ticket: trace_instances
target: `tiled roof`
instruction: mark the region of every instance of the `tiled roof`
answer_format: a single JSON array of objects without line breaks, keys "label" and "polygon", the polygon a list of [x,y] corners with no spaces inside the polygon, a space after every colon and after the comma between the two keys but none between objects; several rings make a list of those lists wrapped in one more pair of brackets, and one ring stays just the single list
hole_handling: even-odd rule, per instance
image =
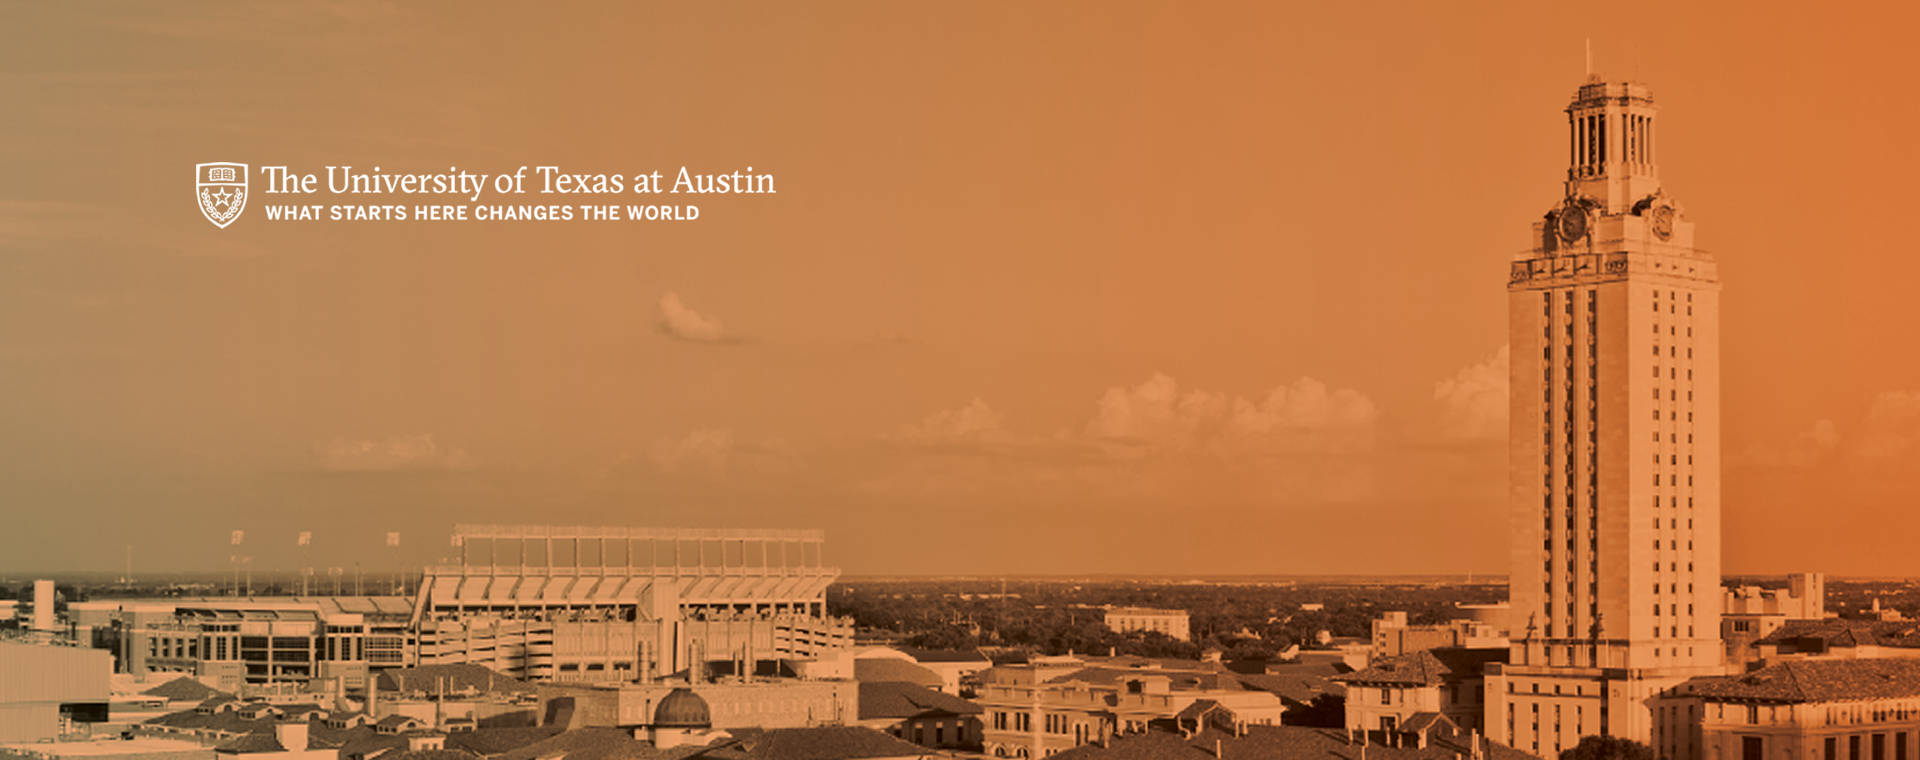
[{"label": "tiled roof", "polygon": [[288,751],[278,740],[276,733],[271,730],[248,733],[217,745],[214,749],[218,753],[241,754],[272,753]]},{"label": "tiled roof", "polygon": [[891,658],[866,658],[854,660],[854,670],[855,680],[862,682],[903,682],[932,687],[940,687],[944,680],[936,673],[917,663]]},{"label": "tiled roof", "polygon": [[197,704],[195,709],[204,710],[211,710],[229,706],[237,708],[246,704],[231,694],[220,693],[209,697]]},{"label": "tiled roof", "polygon": [[343,760],[350,760],[356,756],[370,758],[395,749],[403,749],[409,745],[406,738],[395,735],[381,735],[368,728],[362,727],[347,732],[338,745],[329,742],[329,746],[337,747],[339,757]]},{"label": "tiled roof", "polygon": [[867,758],[922,757],[929,755],[927,749],[868,728],[838,726],[834,727],[794,728],[735,731],[735,739],[698,754],[700,760],[856,760]]},{"label": "tiled roof", "polygon": [[988,657],[978,649],[946,650],[907,648],[900,649],[920,663],[948,662],[991,663]]},{"label": "tiled roof", "polygon": [[1799,645],[1803,642],[1820,642],[1824,648],[1871,645],[1906,648],[1920,648],[1920,621],[1893,621],[1825,619],[1821,620],[1788,620],[1755,644]]},{"label": "tiled roof", "polygon": [[482,755],[496,755],[544,740],[560,733],[561,728],[548,726],[506,728],[479,728],[475,730],[450,733],[446,741],[446,747],[470,751]]},{"label": "tiled roof", "polygon": [[858,716],[861,720],[891,718],[908,718],[934,713],[961,715],[980,714],[984,709],[970,701],[914,684],[899,682],[861,682],[859,686]]},{"label": "tiled roof", "polygon": [[1334,677],[1335,680],[1351,684],[1437,686],[1452,680],[1472,677],[1481,673],[1488,662],[1504,662],[1509,652],[1503,648],[1470,649],[1453,647],[1419,651],[1375,661],[1367,668],[1350,674]]},{"label": "tiled roof", "polygon": [[473,664],[448,664],[444,665],[427,665],[388,671],[379,675],[379,686],[384,691],[403,692],[437,693],[443,683],[447,693],[477,692],[482,693],[533,693],[534,688],[512,677],[500,674],[484,666]]},{"label": "tiled roof", "polygon": [[145,695],[162,697],[171,700],[184,700],[203,701],[217,697],[231,697],[231,695],[206,685],[191,677],[182,676],[141,692]]},{"label": "tiled roof", "polygon": [[658,750],[650,743],[633,738],[631,731],[617,728],[595,727],[572,729],[491,757],[495,760],[534,760],[538,758],[557,758],[561,760],[674,760],[691,756],[704,749],[700,747],[681,747],[668,750]]},{"label": "tiled roof", "polygon": [[270,718],[249,718],[230,711],[203,713],[193,710],[185,710],[155,717],[147,720],[146,724],[178,729],[235,734],[241,734],[261,730],[270,730],[274,721]]},{"label": "tiled roof", "polygon": [[1273,693],[1287,700],[1304,704],[1321,694],[1345,695],[1345,686],[1333,678],[1353,671],[1343,664],[1335,662],[1319,661],[1267,666],[1265,673],[1237,674],[1237,678],[1248,687]]},{"label": "tiled roof", "polygon": [[1808,660],[1788,661],[1736,676],[1695,678],[1678,688],[1681,692],[1722,699],[1746,699],[1777,702],[1823,702],[1920,696],[1920,659],[1902,658],[1868,658],[1862,659]]},{"label": "tiled roof", "polygon": [[1426,733],[1437,726],[1441,726],[1449,733],[1456,733],[1458,726],[1452,720],[1438,712],[1419,712],[1409,716],[1399,728],[1401,732]]},{"label": "tiled roof", "polygon": [[1209,711],[1222,708],[1220,703],[1211,699],[1200,699],[1195,701],[1175,714],[1175,719],[1183,721],[1203,718]]}]

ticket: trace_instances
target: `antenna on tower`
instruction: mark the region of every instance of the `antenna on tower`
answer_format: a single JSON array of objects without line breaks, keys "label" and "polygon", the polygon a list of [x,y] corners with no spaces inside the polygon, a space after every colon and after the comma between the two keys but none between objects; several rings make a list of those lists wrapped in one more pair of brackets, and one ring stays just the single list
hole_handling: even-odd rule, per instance
[{"label": "antenna on tower", "polygon": [[1593,62],[1590,37],[1585,39],[1585,76],[1590,80],[1594,73],[1593,66]]}]

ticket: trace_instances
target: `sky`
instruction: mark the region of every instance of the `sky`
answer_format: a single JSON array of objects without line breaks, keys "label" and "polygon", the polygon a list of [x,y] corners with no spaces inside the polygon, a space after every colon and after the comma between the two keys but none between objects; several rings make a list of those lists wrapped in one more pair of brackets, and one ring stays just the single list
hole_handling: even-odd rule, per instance
[{"label": "sky", "polygon": [[[237,551],[263,570],[319,566],[415,567],[444,557],[454,522],[825,529],[828,561],[851,573],[1505,573],[1506,264],[1563,190],[1565,107],[1587,71],[1646,82],[1660,106],[1660,175],[1719,262],[1724,289],[1725,572],[1920,575],[1920,352],[1913,351],[1915,149],[1908,5],[1833,12],[1802,3],[1568,5],[1532,3],[628,3],[0,4],[0,570],[144,570],[223,570]],[[759,170],[777,175],[777,194],[704,198],[692,223],[267,223],[257,206],[224,231],[207,224],[188,199],[187,171],[207,161],[428,171],[551,164],[582,172]]]}]

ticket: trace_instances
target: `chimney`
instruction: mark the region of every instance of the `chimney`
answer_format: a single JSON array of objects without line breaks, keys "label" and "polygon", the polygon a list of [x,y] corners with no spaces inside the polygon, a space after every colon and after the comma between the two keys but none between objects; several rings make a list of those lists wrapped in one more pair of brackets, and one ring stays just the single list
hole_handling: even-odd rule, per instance
[{"label": "chimney", "polygon": [[379,689],[378,685],[379,673],[370,672],[367,679],[367,696],[363,710],[370,720],[377,720],[378,694]]},{"label": "chimney", "polygon": [[1221,740],[1216,736],[1213,749],[1213,753],[1216,758],[1222,757],[1222,747]]},{"label": "chimney", "polygon": [[48,632],[55,631],[55,584],[54,580],[40,579],[33,582],[33,608],[31,620],[31,628],[37,632]]}]

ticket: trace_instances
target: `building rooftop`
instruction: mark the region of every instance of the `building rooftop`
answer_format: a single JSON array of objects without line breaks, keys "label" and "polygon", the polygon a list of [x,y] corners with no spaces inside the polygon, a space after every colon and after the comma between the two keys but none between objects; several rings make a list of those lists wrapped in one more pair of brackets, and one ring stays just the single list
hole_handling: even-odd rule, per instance
[{"label": "building rooftop", "polygon": [[1920,696],[1920,659],[1900,658],[1867,658],[1863,659],[1795,660],[1765,667],[1742,675],[1694,678],[1677,688],[1680,692],[1720,700],[1746,700],[1793,703],[1842,701]]},{"label": "building rooftop", "polygon": [[1818,620],[1789,620],[1755,643],[1789,646],[1799,649],[1815,648],[1821,650],[1838,647],[1877,646],[1908,648],[1920,648],[1920,621],[1851,620],[1834,618]]},{"label": "building rooftop", "polygon": [[161,697],[172,700],[203,702],[214,697],[230,697],[230,694],[206,685],[191,677],[182,676],[140,692],[145,695]]},{"label": "building rooftop", "polygon": [[1271,692],[1285,699],[1305,704],[1321,693],[1344,695],[1345,685],[1333,679],[1353,671],[1337,661],[1317,661],[1268,665],[1266,673],[1236,674],[1237,679],[1249,687]]},{"label": "building rooftop", "polygon": [[983,712],[982,708],[970,701],[915,684],[896,682],[859,683],[858,698],[858,716],[860,720],[879,719],[903,719],[932,714],[971,715]]},{"label": "building rooftop", "polygon": [[927,749],[868,728],[838,726],[826,727],[733,731],[735,739],[699,753],[697,757],[703,760],[859,760],[867,758],[927,757],[933,754]]},{"label": "building rooftop", "polygon": [[1173,690],[1248,690],[1235,674],[1219,669],[1206,670],[1196,669],[1137,668],[1096,665],[1082,668],[1048,679],[1045,683],[1056,684],[1073,682],[1097,685],[1111,685],[1123,683],[1128,680],[1145,677],[1160,677],[1167,678]]},{"label": "building rooftop", "polygon": [[217,753],[230,754],[249,754],[285,752],[289,750],[282,745],[272,730],[249,732],[216,745],[214,749]]},{"label": "building rooftop", "polygon": [[652,718],[652,726],[659,728],[692,728],[704,729],[712,727],[711,710],[706,700],[687,687],[676,687],[661,699],[654,711]]},{"label": "building rooftop", "polygon": [[917,663],[890,657],[873,657],[854,659],[854,677],[857,682],[901,682],[936,688],[942,686],[944,682],[941,676],[929,669]]},{"label": "building rooftop", "polygon": [[1450,647],[1419,651],[1378,660],[1365,669],[1333,678],[1338,681],[1350,684],[1383,685],[1410,685],[1433,686],[1479,674],[1488,662],[1506,662],[1509,650],[1505,648],[1470,648]]},{"label": "building rooftop", "polygon": [[328,616],[343,614],[357,614],[390,617],[405,616],[411,612],[413,604],[411,598],[396,596],[217,596],[213,597],[171,597],[111,600],[120,609],[147,608],[158,610],[171,610],[179,614],[211,618],[312,619],[315,615]]},{"label": "building rooftop", "polygon": [[1184,617],[1189,615],[1188,611],[1183,609],[1175,609],[1140,607],[1115,607],[1105,611],[1110,615],[1170,616],[1180,616]]},{"label": "building rooftop", "polygon": [[989,659],[979,648],[955,650],[924,649],[901,647],[900,651],[912,657],[917,661],[923,663],[941,663],[956,662],[989,663]]},{"label": "building rooftop", "polygon": [[657,749],[651,743],[634,738],[630,730],[607,727],[590,727],[569,730],[505,752],[488,756],[494,760],[676,760],[697,754],[708,748],[696,745],[681,746],[668,750]]},{"label": "building rooftop", "polygon": [[484,666],[475,664],[447,664],[418,666],[387,671],[378,675],[381,690],[402,693],[437,694],[442,687],[449,694],[474,693],[533,693],[535,688],[512,677],[500,674]]}]

